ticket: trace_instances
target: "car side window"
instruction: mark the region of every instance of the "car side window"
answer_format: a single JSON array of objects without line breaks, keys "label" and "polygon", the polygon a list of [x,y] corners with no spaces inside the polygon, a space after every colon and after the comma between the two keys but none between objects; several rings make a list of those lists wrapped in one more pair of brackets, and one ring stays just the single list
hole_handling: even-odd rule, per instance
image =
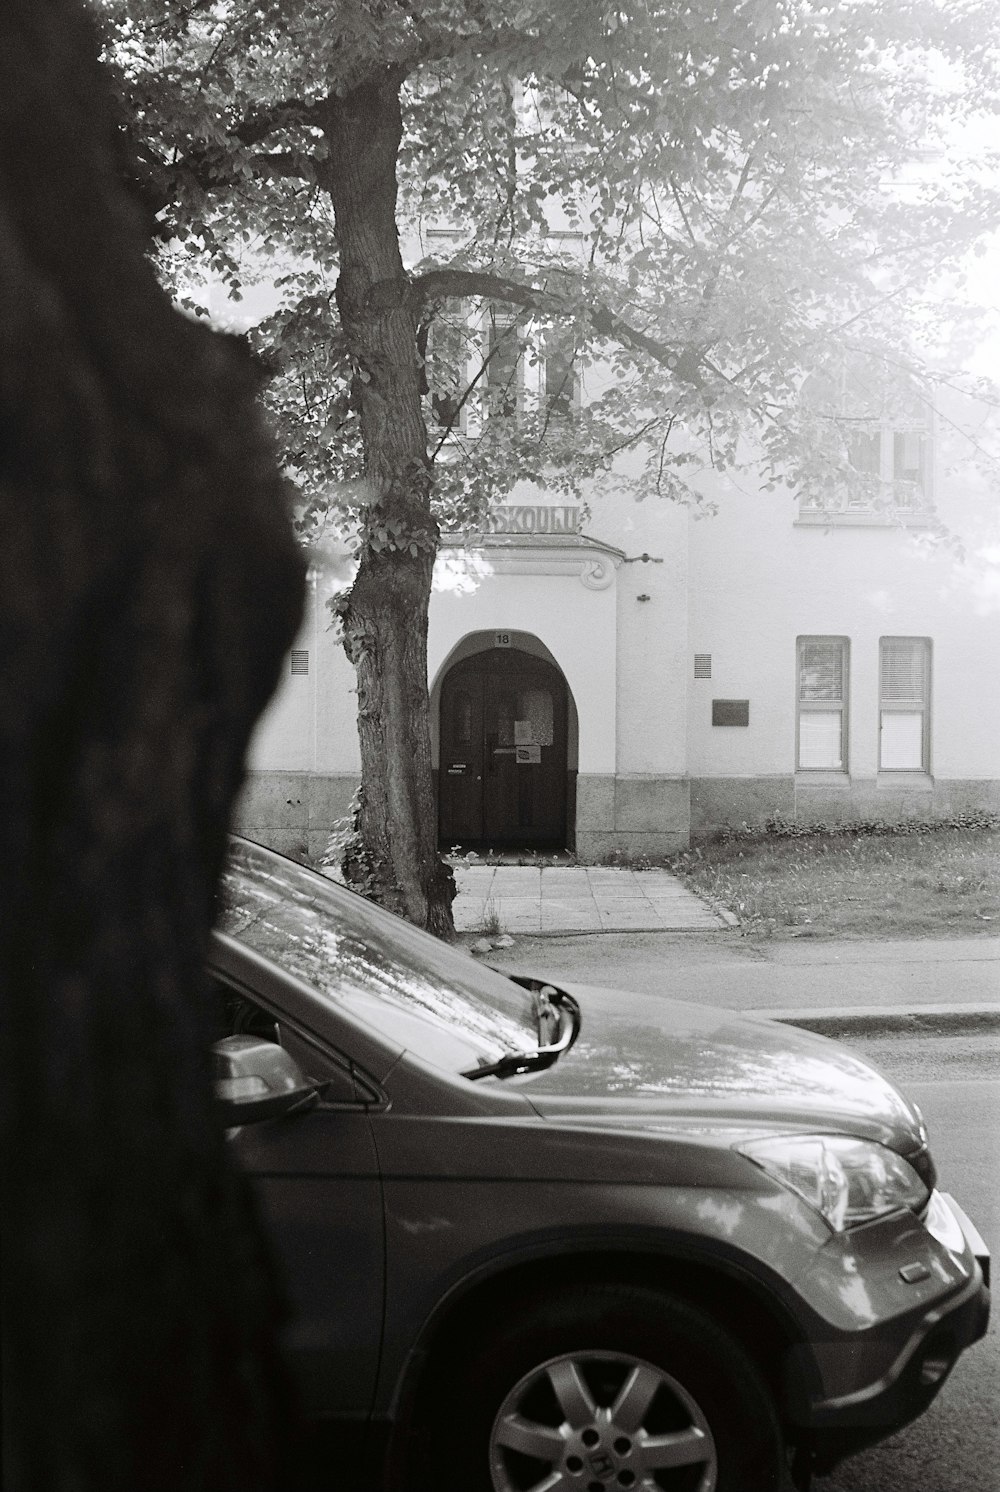
[{"label": "car side window", "polygon": [[273,1042],[288,1052],[309,1079],[322,1086],[322,1098],[330,1103],[353,1103],[360,1101],[357,1086],[346,1062],[342,1065],[307,1038],[285,1023],[279,1022],[271,1012],[219,978],[212,978],[212,993],[218,1017],[217,1026],[219,1036],[249,1035]]},{"label": "car side window", "polygon": [[274,1016],[238,992],[216,981],[217,998],[221,1004],[224,1035],[252,1035],[283,1046],[281,1029]]}]

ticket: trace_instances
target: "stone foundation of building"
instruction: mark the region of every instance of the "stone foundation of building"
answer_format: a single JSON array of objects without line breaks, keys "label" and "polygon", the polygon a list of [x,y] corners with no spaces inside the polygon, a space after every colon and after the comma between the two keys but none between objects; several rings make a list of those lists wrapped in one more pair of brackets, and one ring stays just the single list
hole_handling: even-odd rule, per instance
[{"label": "stone foundation of building", "polygon": [[[791,774],[741,778],[690,778],[644,775],[580,774],[576,780],[575,836],[571,831],[569,845],[583,862],[597,862],[615,855],[661,857],[728,830],[744,827],[761,828],[774,817],[801,824],[826,823],[933,821],[978,811],[1000,812],[1000,780],[936,780],[918,775],[805,783]],[[326,848],[335,823],[346,816],[359,781],[355,774],[312,774],[305,772],[250,772],[238,804],[234,830],[294,857],[318,858]]]}]

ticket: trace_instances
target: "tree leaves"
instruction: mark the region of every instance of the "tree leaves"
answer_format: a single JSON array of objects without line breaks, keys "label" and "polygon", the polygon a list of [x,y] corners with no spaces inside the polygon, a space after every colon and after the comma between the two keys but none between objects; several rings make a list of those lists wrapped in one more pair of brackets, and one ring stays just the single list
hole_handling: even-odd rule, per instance
[{"label": "tree leaves", "polygon": [[[631,490],[676,496],[689,491],[693,464],[724,469],[757,456],[762,481],[819,482],[837,442],[816,443],[815,421],[796,404],[803,378],[863,345],[910,358],[906,318],[944,263],[955,261],[998,215],[996,192],[969,171],[895,190],[920,138],[938,142],[975,110],[996,111],[997,12],[983,0],[955,9],[927,0],[817,8],[798,0],[752,0],[707,10],[676,0],[625,0],[611,11],[601,0],[406,0],[271,0],[246,9],[228,1],[169,11],[149,0],[103,0],[108,46],[141,136],[151,199],[159,195],[174,284],[208,269],[236,295],[267,253],[287,268],[283,311],[258,325],[253,343],[275,373],[268,397],[290,468],[316,505],[320,487],[335,511],[337,481],[354,482],[363,463],[332,299],[318,313],[297,278],[302,264],[330,297],[338,261],[327,189],[330,146],[324,123],[331,103],[391,63],[405,75],[398,218],[428,292],[478,313],[466,274],[535,315],[532,336],[553,316],[570,326],[589,409],[568,436],[523,401],[518,427],[455,431],[435,457],[438,509],[447,516],[503,495],[496,476],[553,481],[580,491],[605,460],[632,445]],[[471,411],[485,376],[472,355],[466,366]],[[347,413],[326,413],[341,398]]]}]

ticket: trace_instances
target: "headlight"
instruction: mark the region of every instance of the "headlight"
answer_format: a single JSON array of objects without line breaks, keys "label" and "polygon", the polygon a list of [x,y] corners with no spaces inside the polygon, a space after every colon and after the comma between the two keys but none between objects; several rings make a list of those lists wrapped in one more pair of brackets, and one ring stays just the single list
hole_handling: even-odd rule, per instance
[{"label": "headlight", "polygon": [[905,1207],[918,1211],[928,1199],[929,1189],[908,1162],[894,1152],[876,1143],[842,1136],[787,1136],[756,1141],[735,1148],[819,1212],[836,1233]]},{"label": "headlight", "polygon": [[965,1238],[959,1222],[939,1192],[934,1191],[931,1196],[930,1204],[923,1220],[926,1231],[954,1255],[962,1255],[965,1250]]}]

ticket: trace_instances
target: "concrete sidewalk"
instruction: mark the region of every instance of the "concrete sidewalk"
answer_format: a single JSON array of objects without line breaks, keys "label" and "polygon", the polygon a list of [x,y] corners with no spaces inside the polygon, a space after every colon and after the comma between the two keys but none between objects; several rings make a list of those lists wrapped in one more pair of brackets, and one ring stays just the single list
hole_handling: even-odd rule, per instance
[{"label": "concrete sidewalk", "polygon": [[505,930],[512,934],[552,934],[610,932],[676,932],[722,930],[736,923],[729,913],[713,909],[667,870],[636,871],[610,867],[564,866],[460,865],[454,867],[458,892],[452,908],[457,932],[479,931],[492,913]]},{"label": "concrete sidewalk", "polygon": [[739,935],[732,915],[711,907],[666,870],[636,871],[609,867],[456,865],[458,892],[453,908],[458,932],[477,933],[492,919],[515,939],[512,947],[491,950],[484,958],[496,967],[567,980],[664,995],[775,1018],[823,1031],[881,1029],[940,1031],[1000,1025],[1000,938],[826,940],[808,936],[752,941]]},{"label": "concrete sidewalk", "polygon": [[995,937],[897,940],[824,940],[813,938],[752,942],[733,932],[684,934],[610,933],[604,936],[517,936],[512,947],[492,950],[484,960],[505,970],[529,972],[545,977],[655,994],[776,1018],[824,1030],[851,1029],[945,1030],[1000,1027],[1000,940]]}]

